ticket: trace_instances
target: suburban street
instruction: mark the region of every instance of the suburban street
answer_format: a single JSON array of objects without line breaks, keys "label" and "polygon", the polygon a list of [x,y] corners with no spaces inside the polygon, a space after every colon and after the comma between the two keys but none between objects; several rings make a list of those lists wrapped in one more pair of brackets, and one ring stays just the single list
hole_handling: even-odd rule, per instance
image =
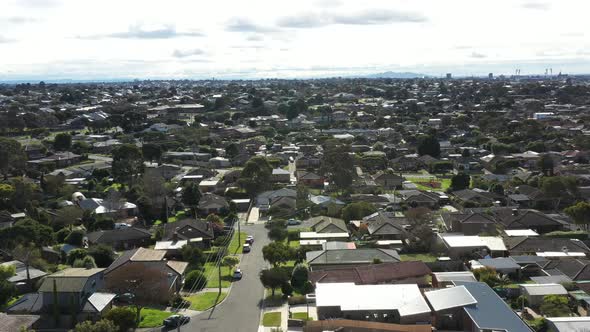
[{"label": "suburban street", "polygon": [[201,313],[191,319],[190,323],[182,327],[180,331],[221,332],[231,331],[248,332],[257,331],[259,324],[261,307],[264,289],[259,280],[258,275],[261,269],[266,266],[262,253],[262,247],[270,242],[267,236],[267,231],[262,224],[241,226],[242,231],[254,236],[255,240],[251,252],[243,255],[240,267],[243,273],[243,277],[241,281],[234,282],[229,295],[226,300],[215,308]]}]

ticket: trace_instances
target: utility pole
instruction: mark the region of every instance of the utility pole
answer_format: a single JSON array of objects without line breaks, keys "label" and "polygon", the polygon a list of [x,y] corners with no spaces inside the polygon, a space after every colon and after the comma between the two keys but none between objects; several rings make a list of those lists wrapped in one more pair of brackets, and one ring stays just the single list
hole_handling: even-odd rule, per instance
[{"label": "utility pole", "polygon": [[221,251],[219,251],[218,254],[218,278],[219,282],[218,285],[219,291],[218,293],[220,297],[220,295],[222,291],[221,282]]},{"label": "utility pole", "polygon": [[[237,218],[238,232],[238,239],[239,249],[242,246],[241,237],[240,225],[240,221],[239,217],[236,217]],[[237,214],[235,215],[237,216]]]}]

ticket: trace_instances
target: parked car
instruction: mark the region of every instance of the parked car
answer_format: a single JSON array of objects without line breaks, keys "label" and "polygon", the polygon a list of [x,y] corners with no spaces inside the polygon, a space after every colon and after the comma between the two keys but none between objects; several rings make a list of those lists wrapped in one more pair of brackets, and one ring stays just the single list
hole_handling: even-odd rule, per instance
[{"label": "parked car", "polygon": [[190,317],[182,315],[173,315],[163,320],[163,325],[167,327],[177,327],[185,324],[189,322],[190,321]]},{"label": "parked car", "polygon": [[242,279],[243,273],[242,275],[241,269],[236,269],[233,274],[233,278],[234,280],[238,280]]},{"label": "parked car", "polygon": [[301,221],[294,219],[290,219],[287,221],[287,225],[300,225],[301,223]]},{"label": "parked car", "polygon": [[247,244],[243,244],[243,253],[247,253],[251,251],[251,249],[250,245],[246,243]]},{"label": "parked car", "polygon": [[124,229],[132,227],[130,224],[126,223],[115,223],[114,225],[114,229]]},{"label": "parked car", "polygon": [[245,241],[248,244],[252,245],[254,242],[254,237],[252,235],[248,235]]},{"label": "parked car", "polygon": [[114,301],[120,303],[124,303],[128,304],[132,303],[134,298],[135,298],[135,295],[131,293],[121,293],[123,294],[118,294],[114,297]]}]

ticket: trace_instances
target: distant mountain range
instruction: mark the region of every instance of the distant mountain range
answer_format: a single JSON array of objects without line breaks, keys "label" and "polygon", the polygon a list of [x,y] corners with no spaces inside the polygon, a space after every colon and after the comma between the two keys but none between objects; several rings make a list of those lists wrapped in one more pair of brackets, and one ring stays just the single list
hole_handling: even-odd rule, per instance
[{"label": "distant mountain range", "polygon": [[384,78],[405,79],[418,78],[429,77],[429,75],[421,74],[422,73],[404,72],[396,72],[389,71],[385,72],[365,75],[361,77],[368,78]]}]

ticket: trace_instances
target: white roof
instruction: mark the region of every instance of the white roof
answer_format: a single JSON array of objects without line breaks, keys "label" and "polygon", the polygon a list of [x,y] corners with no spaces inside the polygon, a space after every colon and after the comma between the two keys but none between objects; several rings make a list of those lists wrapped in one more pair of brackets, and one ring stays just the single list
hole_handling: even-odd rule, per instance
[{"label": "white roof", "polygon": [[328,241],[321,239],[317,239],[319,240],[300,240],[300,246],[313,245],[322,245],[322,244],[327,242]]},{"label": "white roof", "polygon": [[98,312],[101,312],[108,304],[112,302],[116,295],[117,294],[107,293],[95,292],[88,298],[88,302],[95,308],[96,308]]},{"label": "white roof", "polygon": [[339,307],[343,311],[380,310],[397,310],[401,317],[431,312],[430,308],[421,294],[420,290],[416,284],[394,284],[372,285],[356,285],[353,283],[317,283],[315,294],[316,294],[316,307],[327,307],[334,306]]},{"label": "white roof", "polygon": [[484,247],[485,245],[479,236],[465,236],[461,234],[438,234],[448,246],[456,248],[461,247]]},{"label": "white roof", "polygon": [[170,250],[181,249],[183,246],[188,244],[188,240],[180,240],[176,241],[159,241],[155,243],[154,249],[157,250]]},{"label": "white roof", "polygon": [[403,244],[402,240],[380,240],[375,243],[378,245],[401,245]]},{"label": "white roof", "polygon": [[316,239],[337,238],[348,238],[349,234],[345,232],[333,233],[326,233],[306,232],[301,232],[300,235],[300,239]]},{"label": "white roof", "polygon": [[549,325],[554,325],[555,331],[560,332],[579,331],[583,331],[587,330],[590,325],[590,317],[549,317],[545,318],[549,321]]},{"label": "white roof", "polygon": [[551,252],[547,251],[548,252],[536,252],[536,255],[542,257],[586,257],[585,253],[581,252],[563,252],[559,251],[555,252]]},{"label": "white roof", "polygon": [[467,305],[476,304],[477,302],[469,292],[464,286],[453,287],[426,292],[425,291],[424,295],[435,311],[439,311],[448,309],[453,308],[462,307]]},{"label": "white roof", "polygon": [[486,247],[493,251],[506,251],[507,249],[501,237],[480,236],[479,238],[483,241]]},{"label": "white roof", "polygon": [[455,272],[433,272],[434,277],[440,282],[455,281],[466,281],[471,282],[469,281],[477,282],[477,280],[473,274],[472,272],[466,271],[459,271]]},{"label": "white roof", "polygon": [[534,231],[530,229],[513,229],[511,230],[504,230],[507,236],[511,237],[524,236],[539,236],[539,234]]},{"label": "white roof", "polygon": [[550,295],[567,295],[568,293],[564,286],[560,284],[520,284],[520,287],[526,291],[530,295],[543,295],[541,296]]},{"label": "white roof", "polygon": [[219,180],[204,180],[199,183],[199,186],[216,186],[218,184]]}]

